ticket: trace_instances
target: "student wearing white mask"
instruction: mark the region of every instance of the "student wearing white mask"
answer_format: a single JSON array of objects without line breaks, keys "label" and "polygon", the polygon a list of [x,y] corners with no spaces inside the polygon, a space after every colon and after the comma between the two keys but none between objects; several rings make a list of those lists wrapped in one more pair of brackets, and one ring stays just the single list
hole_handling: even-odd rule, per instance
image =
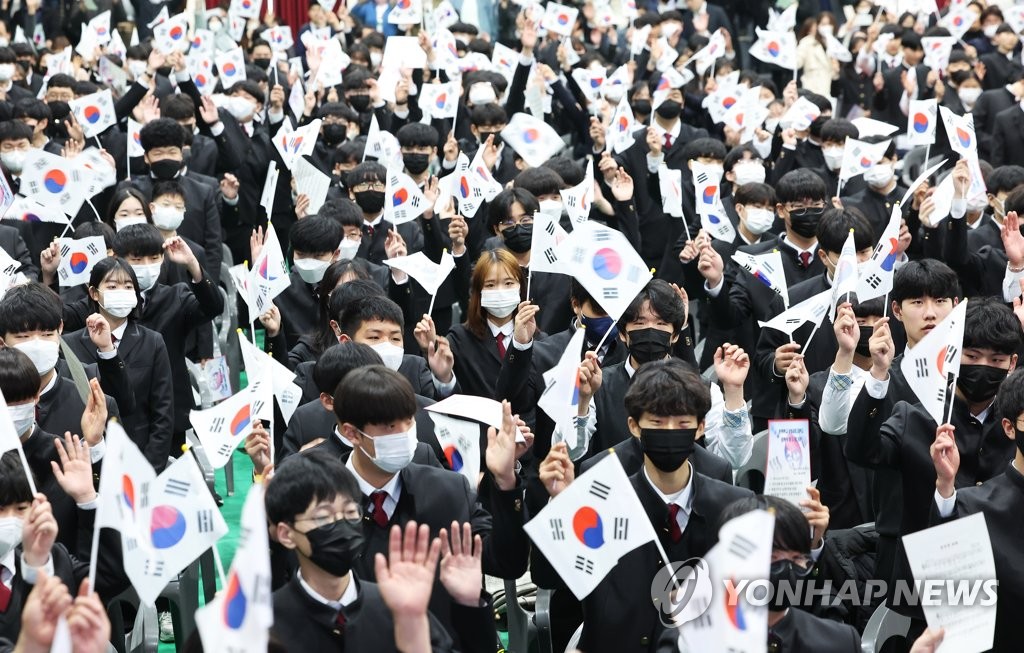
[{"label": "student wearing white mask", "polygon": [[[891,142],[884,157],[864,173],[863,178],[866,185],[862,190],[842,198],[843,206],[848,209],[856,209],[866,216],[871,224],[874,233],[880,235],[884,230],[891,216],[893,206],[901,200],[907,189],[900,184],[895,169],[898,159],[895,143]],[[878,136],[861,139],[869,143],[881,142],[889,139]]]},{"label": "student wearing white mask", "polygon": [[[178,237],[184,241],[203,269],[207,269],[205,250],[195,240],[179,235],[178,229],[184,221],[185,211],[185,197],[183,188],[178,180],[154,181],[152,194],[148,207],[150,221],[159,231],[166,242]],[[158,279],[160,283],[171,285],[189,281],[187,269],[164,257]]]},{"label": "student wearing white mask", "polygon": [[149,204],[143,194],[136,189],[127,187],[116,192],[111,200],[107,213],[107,224],[117,231],[134,224],[147,224],[151,219]]}]

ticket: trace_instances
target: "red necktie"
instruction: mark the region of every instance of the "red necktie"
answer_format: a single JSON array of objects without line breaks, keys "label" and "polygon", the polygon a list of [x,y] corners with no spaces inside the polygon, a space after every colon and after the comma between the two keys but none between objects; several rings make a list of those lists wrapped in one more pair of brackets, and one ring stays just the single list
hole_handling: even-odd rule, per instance
[{"label": "red necktie", "polygon": [[811,260],[811,253],[805,251],[799,253],[799,258],[802,266],[805,270],[809,267]]},{"label": "red necktie", "polygon": [[342,610],[339,610],[335,622],[335,624],[339,629],[344,630],[347,622],[346,618]]},{"label": "red necktie", "polygon": [[119,338],[115,335],[111,334],[112,345],[116,348],[119,341]]},{"label": "red necktie", "polygon": [[[6,584],[0,581],[0,612],[6,612],[10,603],[12,591]],[[0,570],[7,569],[0,565]],[[13,576],[11,580],[13,581]]]},{"label": "red necktie", "polygon": [[506,351],[505,339],[506,337],[504,333],[497,333],[496,339],[499,356],[501,359],[505,359]]},{"label": "red necktie", "polygon": [[372,226],[366,226],[366,232],[368,236],[373,237],[375,233],[375,228]]},{"label": "red necktie", "polygon": [[389,522],[389,518],[384,508],[384,503],[388,496],[386,492],[379,490],[370,494],[370,499],[372,503],[372,517],[375,523],[381,528],[386,528]]},{"label": "red necktie", "polygon": [[672,137],[670,133],[666,132],[664,135],[664,149],[669,149],[672,145]]},{"label": "red necktie", "polygon": [[669,514],[668,519],[668,528],[670,537],[673,543],[679,543],[682,537],[682,531],[679,525],[677,518],[680,508],[677,504],[673,503],[668,505],[668,510]]}]

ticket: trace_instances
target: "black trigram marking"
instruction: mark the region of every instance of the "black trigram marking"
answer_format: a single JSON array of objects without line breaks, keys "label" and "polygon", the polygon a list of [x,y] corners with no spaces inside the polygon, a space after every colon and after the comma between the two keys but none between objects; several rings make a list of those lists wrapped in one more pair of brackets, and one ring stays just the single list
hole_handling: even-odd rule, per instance
[{"label": "black trigram marking", "polygon": [[210,428],[211,433],[220,433],[223,429],[227,420],[223,417],[216,417],[211,421]]},{"label": "black trigram marking", "polygon": [[598,498],[606,501],[612,487],[597,480],[594,480],[591,485],[589,493]]},{"label": "black trigram marking", "polygon": [[573,250],[571,258],[573,262],[577,264],[582,264],[584,260],[586,255],[586,251],[581,247],[577,247]]},{"label": "black trigram marking", "polygon": [[554,252],[553,248],[550,247],[544,250],[543,254],[548,263],[553,263],[557,261],[557,257]]},{"label": "black trigram marking", "polygon": [[742,535],[736,535],[729,545],[728,550],[731,554],[739,556],[745,559],[755,552],[757,548],[756,543]]},{"label": "black trigram marking", "polygon": [[613,287],[606,287],[602,289],[602,295],[604,299],[618,299],[619,295],[618,289]]},{"label": "black trigram marking", "polygon": [[706,173],[702,172],[697,175],[696,180],[697,182],[702,184],[707,182],[709,179]]},{"label": "black trigram marking", "polygon": [[618,540],[628,540],[628,535],[629,522],[628,518],[624,518],[616,517],[613,522],[613,539]]},{"label": "black trigram marking", "polygon": [[577,200],[575,196],[569,196],[565,201],[566,205],[570,207],[575,208],[576,206]]},{"label": "black trigram marking", "polygon": [[198,532],[203,533],[212,532],[214,527],[213,510],[199,510],[196,515]]},{"label": "black trigram marking", "polygon": [[63,244],[60,249],[62,257],[67,257],[71,250],[70,246],[67,244]]},{"label": "black trigram marking", "polygon": [[150,482],[145,482],[141,484],[141,493],[140,491],[141,498],[139,503],[141,508],[146,508],[149,504],[149,494]]},{"label": "black trigram marking", "polygon": [[94,255],[98,254],[98,250],[97,246],[93,243],[92,244],[91,242],[87,244],[86,248],[89,253]]},{"label": "black trigram marking", "polygon": [[217,451],[218,455],[223,456],[228,456],[233,453],[234,447],[230,444],[225,443],[221,445]]},{"label": "black trigram marking", "polygon": [[255,416],[259,415],[262,410],[263,404],[264,406],[264,401],[260,400],[254,400],[251,405],[251,415]]},{"label": "black trigram marking", "polygon": [[167,483],[165,490],[166,493],[175,496],[184,497],[188,495],[191,486],[189,482],[187,481],[176,479],[170,479]]},{"label": "black trigram marking", "polygon": [[555,231],[555,226],[553,222],[548,222],[545,226],[545,232],[546,232],[550,235],[554,235]]},{"label": "black trigram marking", "polygon": [[147,558],[144,567],[144,574],[151,576],[162,576],[164,572],[164,562],[161,560],[155,560],[151,558]]},{"label": "black trigram marking", "polygon": [[958,357],[959,353],[959,348],[955,346],[948,346],[945,358],[946,363],[951,363]]},{"label": "black trigram marking", "polygon": [[138,540],[133,536],[129,536],[125,538],[124,545],[125,550],[130,552],[135,550],[138,546]]},{"label": "black trigram marking", "polygon": [[561,541],[565,539],[563,527],[561,518],[553,518],[549,520],[552,531],[552,540]]},{"label": "black trigram marking", "polygon": [[589,575],[593,575],[594,563],[590,559],[577,555],[575,561],[575,568],[579,571],[581,571]]},{"label": "black trigram marking", "polygon": [[595,232],[594,239],[595,241],[602,242],[610,240],[611,236],[609,232],[602,230]]},{"label": "black trigram marking", "polygon": [[914,359],[916,378],[923,378],[929,376],[928,365],[927,360],[920,358]]},{"label": "black trigram marking", "polygon": [[864,281],[871,287],[876,289],[882,284],[882,279],[876,274],[872,274]]}]

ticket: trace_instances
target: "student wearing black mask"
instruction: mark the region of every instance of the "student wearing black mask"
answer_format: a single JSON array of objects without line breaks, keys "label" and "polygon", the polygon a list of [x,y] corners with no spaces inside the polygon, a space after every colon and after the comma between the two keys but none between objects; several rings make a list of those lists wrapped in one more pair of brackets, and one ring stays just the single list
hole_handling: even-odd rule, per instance
[{"label": "student wearing black mask", "polygon": [[[751,495],[749,491],[698,473],[690,458],[702,449],[695,442],[703,434],[706,416],[711,407],[711,395],[699,374],[683,361],[667,359],[646,364],[637,373],[625,396],[629,434],[639,453],[639,463],[628,469],[630,480],[670,562],[704,555],[717,542],[717,515],[733,501]],[[664,629],[654,603],[636,598],[649,596],[651,579],[663,564],[656,545],[649,543],[622,557],[614,568],[583,602],[583,630],[579,645],[580,650],[606,651],[637,650],[637,642],[648,641],[651,651]],[[573,465],[563,444],[554,446],[540,468],[540,480],[552,495],[556,495],[574,480]]]},{"label": "student wearing black mask", "polygon": [[505,147],[500,133],[505,127],[508,121],[508,116],[505,109],[495,102],[475,105],[469,112],[470,130],[474,139],[461,139],[459,143],[460,150],[472,160],[480,147],[485,147],[484,159],[496,180],[503,185],[511,181],[519,171],[514,163],[514,153],[510,147]]},{"label": "student wearing black mask", "polygon": [[346,141],[351,131],[355,130],[357,134],[359,116],[348,106],[339,102],[333,102],[322,105],[316,115],[322,120],[320,134],[310,156],[311,162],[324,172],[329,174],[333,172],[332,157],[337,147]]},{"label": "student wearing black mask", "polygon": [[377,117],[379,128],[384,131],[390,131],[392,113],[387,107],[386,103],[381,99],[375,87],[371,88],[369,82],[372,78],[366,70],[359,67],[351,67],[345,74],[342,85],[345,101],[359,117],[360,133],[367,134],[373,116]]},{"label": "student wearing black mask", "polygon": [[358,206],[363,215],[363,235],[357,256],[376,264],[381,264],[387,258],[386,245],[389,239],[400,238],[404,240],[408,254],[423,250],[423,234],[419,224],[414,221],[395,226],[385,221],[383,217],[387,174],[387,168],[373,160],[358,164],[347,176],[348,190],[351,198]]}]

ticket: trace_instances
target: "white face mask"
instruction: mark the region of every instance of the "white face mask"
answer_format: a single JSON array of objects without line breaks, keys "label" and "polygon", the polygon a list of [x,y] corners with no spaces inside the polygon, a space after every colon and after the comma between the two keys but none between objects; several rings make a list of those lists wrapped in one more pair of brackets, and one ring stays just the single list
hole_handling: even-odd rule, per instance
[{"label": "white face mask", "polygon": [[296,258],[294,261],[294,268],[302,280],[308,284],[316,284],[321,281],[327,268],[330,266],[331,262],[308,258]]},{"label": "white face mask", "polygon": [[59,352],[59,343],[49,340],[38,338],[37,338],[15,344],[14,347],[19,350],[30,358],[39,374],[43,375],[54,369],[58,360]]},{"label": "white face mask", "polygon": [[383,56],[382,52],[370,51],[370,61],[373,68],[379,68],[382,62]]},{"label": "white face mask", "polygon": [[36,406],[35,402],[29,402],[24,404],[8,406],[8,412],[12,420],[16,433],[20,437],[31,431],[34,425]]},{"label": "white face mask", "polygon": [[768,231],[773,225],[775,220],[775,216],[774,212],[768,209],[756,208],[746,208],[746,227],[752,233],[759,236]]},{"label": "white face mask", "polygon": [[363,449],[366,454],[378,468],[387,473],[397,473],[406,467],[412,460],[415,449],[416,439],[416,426],[415,421],[409,431],[394,434],[378,436],[369,436],[360,430],[361,435],[372,438],[376,456],[372,456]]},{"label": "white face mask", "polygon": [[355,240],[344,238],[340,241],[338,249],[341,259],[351,260],[355,258],[361,244],[361,240]]},{"label": "white face mask", "polygon": [[827,166],[832,170],[837,170],[842,164],[844,148],[840,147],[829,147],[822,150]]},{"label": "white face mask", "polygon": [[181,224],[184,218],[185,212],[174,207],[161,205],[157,205],[152,212],[153,224],[159,229],[167,231],[175,231]]},{"label": "white face mask", "polygon": [[145,217],[129,217],[127,218],[115,218],[115,227],[118,232],[129,226],[139,224],[147,224]]},{"label": "white face mask", "polygon": [[111,315],[116,318],[124,318],[128,316],[137,305],[137,296],[134,290],[105,290],[101,295],[101,306]]},{"label": "white face mask", "polygon": [[240,122],[246,122],[251,119],[256,110],[256,106],[250,101],[240,97],[232,96],[227,98],[224,107],[234,118]]},{"label": "white face mask", "polygon": [[999,24],[992,24],[984,26],[983,31],[984,35],[990,39],[996,36]]},{"label": "white face mask", "polygon": [[737,163],[733,168],[733,172],[735,176],[735,184],[738,186],[750,183],[763,183],[766,177],[766,172],[764,166],[755,162]]},{"label": "white face mask", "polygon": [[0,518],[0,560],[11,553],[22,541],[24,527],[23,520],[17,517]]},{"label": "white face mask", "polygon": [[981,212],[988,208],[989,204],[986,196],[978,196],[978,197],[967,200],[967,211],[972,213]]},{"label": "white face mask", "polygon": [[473,105],[477,106],[496,102],[497,98],[493,85],[488,82],[477,82],[470,87],[467,100]]},{"label": "white face mask", "polygon": [[141,77],[146,73],[147,65],[146,61],[130,60],[128,62],[128,70],[132,77],[136,79]]},{"label": "white face mask", "polygon": [[894,176],[894,169],[892,165],[879,163],[874,166],[864,173],[865,181],[871,186],[877,188],[882,188],[890,183]]},{"label": "white face mask", "polygon": [[[162,263],[151,263],[153,264],[135,265],[131,265],[134,270],[140,287],[143,292],[147,292],[155,286],[161,271]],[[135,295],[132,291],[132,296],[134,299]],[[134,302],[131,307],[134,308]],[[123,292],[131,292],[129,291],[120,291]]]},{"label": "white face mask", "polygon": [[23,170],[24,164],[27,157],[27,152],[18,150],[8,152],[0,153],[0,161],[9,169],[12,174],[20,175]]},{"label": "white face mask", "polygon": [[5,82],[10,81],[14,77],[15,69],[15,65],[12,63],[8,63],[6,64],[0,64],[0,82]]},{"label": "white face mask", "polygon": [[389,342],[382,342],[371,346],[381,357],[385,366],[394,371],[398,371],[404,359],[404,349]]},{"label": "white face mask", "polygon": [[833,25],[818,25],[818,31],[824,36],[833,36]]},{"label": "white face mask", "polygon": [[962,88],[958,90],[958,96],[965,108],[973,108],[973,107],[982,93],[982,89],[977,87],[970,87],[966,88]]},{"label": "white face mask", "polygon": [[564,206],[560,200],[544,200],[539,202],[539,212],[551,217],[556,220],[560,218]]},{"label": "white face mask", "polygon": [[521,300],[520,295],[520,291],[517,285],[517,288],[504,290],[486,289],[481,291],[481,307],[493,316],[500,319],[508,316],[515,311]]}]

